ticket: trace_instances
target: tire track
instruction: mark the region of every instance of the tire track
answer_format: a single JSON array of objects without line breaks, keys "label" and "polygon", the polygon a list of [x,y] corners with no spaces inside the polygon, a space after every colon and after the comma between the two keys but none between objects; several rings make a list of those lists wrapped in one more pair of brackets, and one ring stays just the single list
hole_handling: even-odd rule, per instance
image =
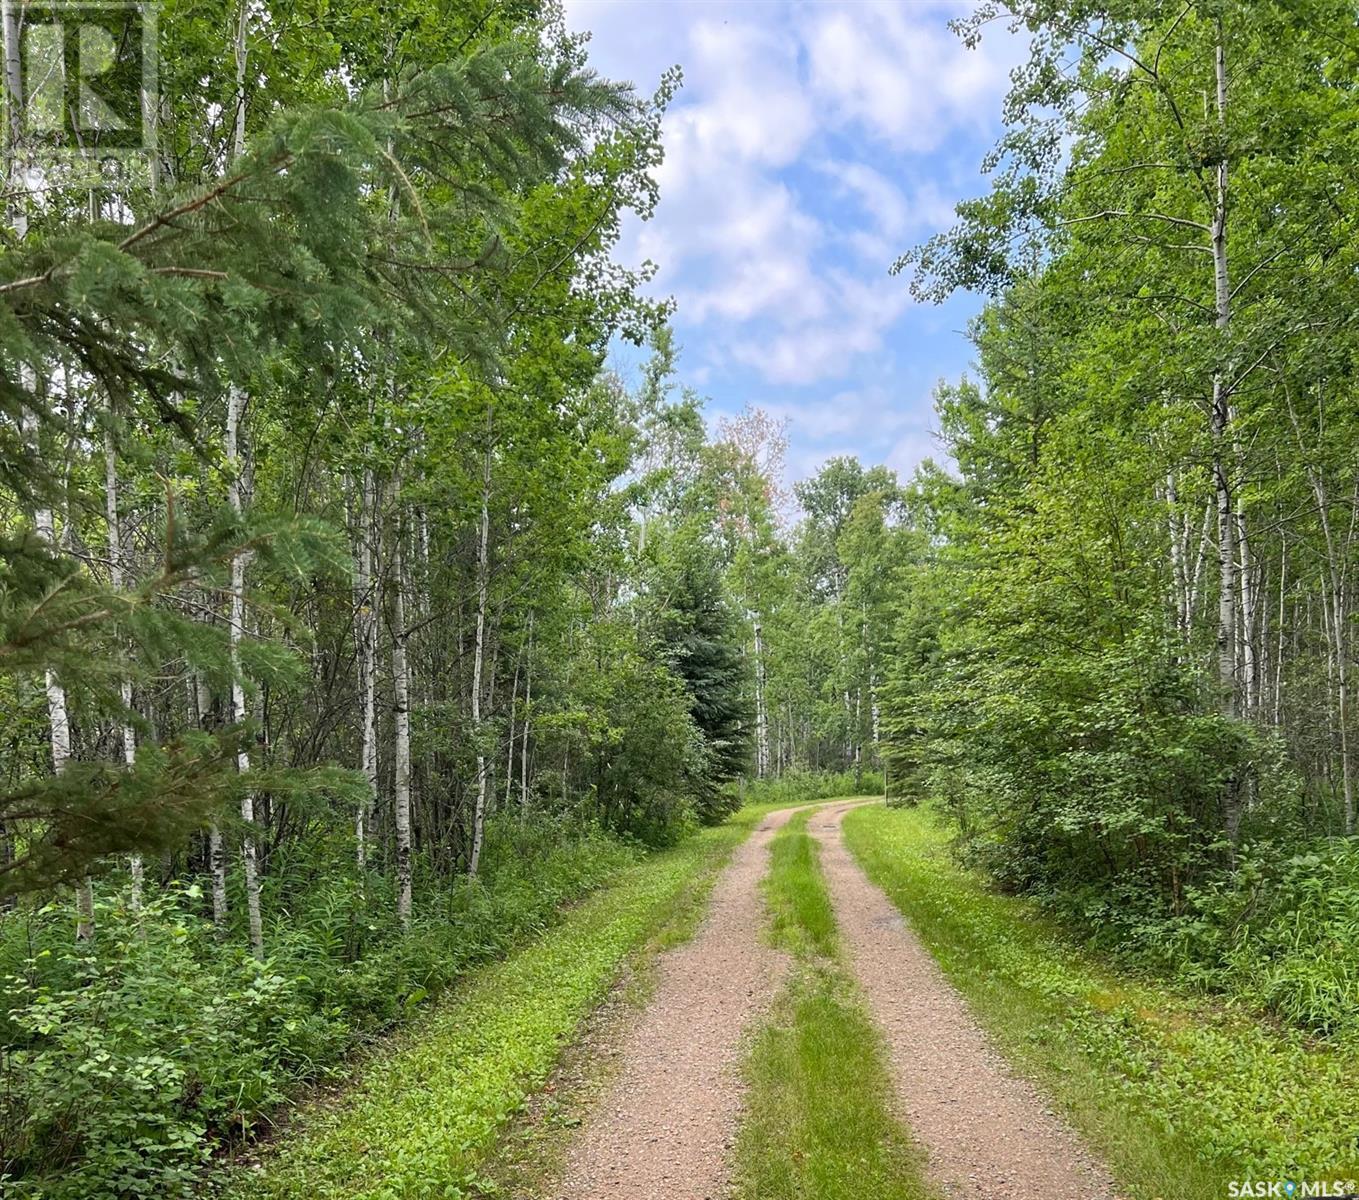
[{"label": "tire track", "polygon": [[824,808],[811,818],[808,829],[820,844],[822,867],[852,967],[887,1046],[890,1071],[903,1118],[929,1155],[929,1172],[949,1196],[997,1200],[1113,1200],[1118,1194],[1109,1174],[1029,1083],[1014,1074],[976,1023],[966,1005],[892,903],[865,875],[843,843],[841,821],[855,803]]},{"label": "tire track", "polygon": [[662,955],[654,998],[626,1036],[620,1052],[624,1063],[605,1096],[571,1147],[563,1177],[551,1194],[559,1200],[718,1200],[728,1183],[727,1153],[735,1135],[741,1107],[740,1057],[743,1032],[772,999],[787,966],[786,957],[761,940],[767,917],[759,886],[768,866],[769,842],[797,808],[771,813],[736,851],[714,887],[704,921],[691,941]]}]

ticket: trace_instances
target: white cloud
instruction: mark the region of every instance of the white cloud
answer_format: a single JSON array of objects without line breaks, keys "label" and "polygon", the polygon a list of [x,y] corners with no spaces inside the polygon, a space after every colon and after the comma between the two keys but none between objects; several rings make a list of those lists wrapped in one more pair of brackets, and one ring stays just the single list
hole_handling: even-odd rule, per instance
[{"label": "white cloud", "polygon": [[914,429],[899,438],[884,458],[885,464],[895,471],[900,480],[906,481],[913,475],[917,467],[928,458],[942,465],[948,465],[951,461],[935,434],[927,429]]},{"label": "white cloud", "polygon": [[807,32],[812,87],[847,120],[856,121],[898,149],[927,153],[939,147],[962,126],[978,126],[994,115],[1008,75],[1013,48],[1004,38],[987,39],[977,51],[968,51],[946,26],[947,17],[958,11],[955,5],[904,5],[887,2],[818,9]]},{"label": "white cloud", "polygon": [[911,303],[907,289],[880,270],[875,276],[863,277],[833,268],[823,271],[818,281],[830,313],[823,319],[786,321],[775,334],[748,338],[733,346],[733,357],[758,369],[769,382],[784,384],[807,384],[842,375],[852,358],[882,349],[884,333]]},{"label": "white cloud", "polygon": [[742,323],[770,314],[783,324],[813,322],[826,316],[826,299],[811,260],[823,236],[818,224],[799,209],[788,190],[778,186],[763,187],[748,179],[738,179],[728,188],[701,187],[691,190],[687,207],[696,226],[689,245],[700,247],[708,261],[703,277],[695,280],[692,274],[683,275],[676,291],[687,321],[701,323],[715,317],[730,323]]},{"label": "white cloud", "polygon": [[703,20],[691,27],[689,40],[695,66],[695,83],[703,97],[689,109],[679,108],[676,122],[690,122],[696,141],[719,160],[725,158],[770,167],[784,167],[796,159],[818,126],[812,99],[798,77],[799,41],[768,26]]},{"label": "white cloud", "polygon": [[812,406],[802,406],[779,402],[764,406],[776,420],[786,419],[802,433],[815,440],[842,439],[848,435],[863,438],[882,445],[892,443],[897,436],[917,420],[910,406],[902,402],[887,384],[872,384],[865,387],[846,389],[837,392],[823,403]]},{"label": "white cloud", "polygon": [[[976,191],[974,141],[989,143],[1016,43],[1004,35],[986,40],[979,52],[968,52],[945,25],[959,4],[870,0],[768,0],[760,5],[729,0],[565,0],[569,28],[594,30],[590,62],[606,76],[635,79],[645,91],[671,63],[680,62],[686,80],[664,121],[665,161],[659,172],[661,200],[652,223],[628,225],[621,254],[636,263],[647,257],[659,265],[656,290],[676,296],[678,336],[688,347],[685,372],[737,408],[746,398],[722,396],[724,382],[754,373],[766,388],[831,386],[835,399],[817,398],[802,436],[864,439],[869,424],[879,453],[904,461],[916,455],[914,438],[926,438],[917,396],[908,402],[917,431],[883,408],[884,397],[862,383],[877,361],[892,359],[890,340],[911,304],[904,282],[887,277],[886,266],[912,242],[950,224],[956,198]],[[788,403],[796,427],[813,407]]]},{"label": "white cloud", "polygon": [[898,186],[865,162],[827,162],[821,165],[822,171],[840,183],[842,193],[855,196],[863,210],[870,216],[876,229],[886,235],[896,237],[903,235],[911,221],[911,210],[906,198]]},{"label": "white cloud", "polygon": [[867,270],[880,272],[900,254],[904,246],[917,239],[949,227],[955,219],[954,207],[956,200],[945,195],[933,179],[926,179],[905,189],[868,164],[854,161],[826,160],[816,165],[848,205],[837,225],[838,236],[864,264]]},{"label": "white cloud", "polygon": [[788,484],[792,485],[815,476],[828,459],[839,457],[862,457],[861,448],[853,443],[840,442],[814,448],[797,446],[790,447],[786,464],[786,475]]}]

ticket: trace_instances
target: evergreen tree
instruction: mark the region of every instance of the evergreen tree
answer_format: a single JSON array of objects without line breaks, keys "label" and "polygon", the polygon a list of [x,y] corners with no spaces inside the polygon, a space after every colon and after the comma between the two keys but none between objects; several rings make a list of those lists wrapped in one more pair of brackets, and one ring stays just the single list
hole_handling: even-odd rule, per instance
[{"label": "evergreen tree", "polygon": [[667,583],[667,603],[660,615],[660,627],[669,663],[687,688],[692,716],[704,739],[705,754],[702,775],[695,780],[696,811],[703,823],[717,823],[736,807],[737,800],[721,786],[743,775],[750,768],[753,725],[751,666],[742,653],[743,626],[724,594],[724,581],[716,561],[699,545],[681,557]]}]

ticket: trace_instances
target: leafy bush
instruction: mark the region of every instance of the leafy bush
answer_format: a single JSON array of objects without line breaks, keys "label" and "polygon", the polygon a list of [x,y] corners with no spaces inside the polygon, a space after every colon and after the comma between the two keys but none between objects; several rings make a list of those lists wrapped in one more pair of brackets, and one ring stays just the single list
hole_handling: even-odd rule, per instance
[{"label": "leafy bush", "polygon": [[1280,1019],[1309,1032],[1330,1035],[1359,1034],[1359,846],[1343,838],[1315,842],[1305,853],[1262,855],[1242,859],[1236,872],[1192,894],[1193,915],[1144,931],[1146,947],[1170,961],[1188,982],[1239,996],[1274,1012]]},{"label": "leafy bush", "polygon": [[746,804],[795,804],[855,795],[880,795],[884,789],[881,772],[865,771],[856,777],[854,772],[816,772],[793,770],[774,778],[744,782],[740,799]]},{"label": "leafy bush", "polygon": [[505,820],[490,828],[482,880],[423,885],[416,911],[422,915],[404,936],[389,915],[393,909],[378,879],[299,890],[294,910],[268,932],[269,958],[261,965],[239,949],[226,949],[201,915],[198,889],[165,893],[137,912],[102,904],[95,947],[70,945],[68,919],[51,910],[9,918],[1,928],[6,1051],[0,1061],[0,1179],[14,1200],[102,1200],[187,1194],[198,1169],[216,1146],[243,1139],[300,1084],[324,1074],[361,1036],[396,1022],[476,963],[501,955],[522,938],[553,923],[565,904],[606,880],[636,856],[632,850],[590,826]]}]

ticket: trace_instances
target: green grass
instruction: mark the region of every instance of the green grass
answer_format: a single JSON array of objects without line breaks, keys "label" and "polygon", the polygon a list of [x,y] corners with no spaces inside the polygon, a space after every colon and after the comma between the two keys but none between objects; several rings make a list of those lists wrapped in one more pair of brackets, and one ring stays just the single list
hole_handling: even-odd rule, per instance
[{"label": "green grass", "polygon": [[771,919],[771,932],[774,943],[802,958],[812,953],[831,958],[837,953],[838,938],[833,908],[821,876],[816,843],[805,831],[811,813],[801,813],[792,818],[771,844],[770,869],[764,884],[767,905]]},{"label": "green grass", "polygon": [[766,887],[773,940],[796,956],[794,970],[767,1023],[758,1033],[746,1064],[746,1111],[736,1150],[737,1197],[748,1200],[921,1200],[935,1194],[921,1176],[921,1154],[892,1113],[883,1046],[853,983],[841,963],[833,910],[822,878],[815,841],[806,833],[807,814],[800,814],[774,839]]},{"label": "green grass", "polygon": [[[642,1010],[654,994],[657,962],[663,952],[691,939],[707,910],[707,901],[717,877],[716,862],[659,909],[654,929],[627,955],[607,998],[579,1024],[544,1085],[531,1095],[517,1116],[498,1133],[493,1146],[484,1158],[489,1194],[525,1200],[548,1197],[561,1174],[573,1139],[624,1063],[617,1051],[628,1024],[628,1015]],[[780,803],[750,805],[731,819],[747,831]]]},{"label": "green grass", "polygon": [[492,1186],[481,1165],[500,1132],[547,1076],[580,1024],[607,991],[628,955],[653,936],[682,937],[697,919],[694,892],[705,893],[718,869],[768,809],[745,809],[724,826],[703,831],[672,850],[651,856],[572,909],[558,925],[502,962],[476,971],[432,1012],[376,1051],[344,1094],[306,1107],[255,1168],[230,1171],[224,1189],[232,1200],[450,1200],[483,1194]]},{"label": "green grass", "polygon": [[982,877],[959,867],[949,854],[950,835],[941,817],[927,807],[891,810],[875,806],[855,811],[844,821],[847,843],[872,879],[908,919],[1010,1060],[1045,1087],[1135,1198],[1177,1200],[1222,1200],[1229,1179],[1359,1179],[1359,1110],[1353,1084],[1359,1073],[1359,1046],[1317,1044],[1258,1019],[1111,968],[1073,944],[1030,903],[991,891]]}]

